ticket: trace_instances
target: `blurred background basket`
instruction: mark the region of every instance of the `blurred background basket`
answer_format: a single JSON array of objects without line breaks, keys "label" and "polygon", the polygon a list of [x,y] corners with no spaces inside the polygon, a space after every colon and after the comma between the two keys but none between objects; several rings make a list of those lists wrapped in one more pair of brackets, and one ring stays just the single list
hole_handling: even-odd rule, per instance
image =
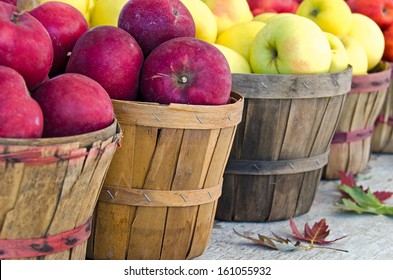
[{"label": "blurred background basket", "polygon": [[101,189],[104,178],[115,150],[120,140],[120,128],[116,120],[112,125],[102,130],[75,136],[54,138],[32,139],[18,139],[0,138],[0,259],[55,259],[59,260],[75,259],[84,260],[86,256],[86,246],[88,237],[91,232],[91,219],[97,199]]},{"label": "blurred background basket", "polygon": [[323,166],[327,163],[330,142],[333,136],[342,109],[346,94],[350,90],[352,69],[350,67],[344,72],[313,75],[277,75],[233,74],[233,90],[242,94],[245,98],[245,104],[242,121],[238,128],[224,177],[223,192],[218,204],[216,218],[229,221],[271,221],[284,219],[308,212],[314,198],[315,191],[320,181]]},{"label": "blurred background basket", "polygon": [[221,194],[223,173],[227,162],[237,126],[241,121],[243,106],[243,98],[236,93],[232,93],[231,103],[226,105],[210,106],[177,104],[163,105],[152,103],[121,101],[113,100],[115,112],[123,131],[122,147],[116,152],[104,184],[96,209],[93,224],[94,229],[88,245],[88,257],[92,259],[191,259],[203,253],[210,239],[218,198]]},{"label": "blurred background basket", "polygon": [[356,174],[365,170],[369,161],[371,153],[371,141],[374,130],[374,125],[384,103],[388,87],[390,83],[391,69],[387,62],[382,61],[372,72],[366,75],[354,75],[352,79],[352,84],[351,89],[347,96],[341,116],[330,148],[330,153],[328,163],[324,171],[323,178],[328,179],[339,179],[338,171],[349,172]]},{"label": "blurred background basket", "polygon": [[[392,77],[390,82],[382,108],[376,120],[375,124],[374,131],[371,142],[371,151],[377,153],[393,153],[393,88]],[[393,63],[389,63],[389,64],[392,69]]]}]

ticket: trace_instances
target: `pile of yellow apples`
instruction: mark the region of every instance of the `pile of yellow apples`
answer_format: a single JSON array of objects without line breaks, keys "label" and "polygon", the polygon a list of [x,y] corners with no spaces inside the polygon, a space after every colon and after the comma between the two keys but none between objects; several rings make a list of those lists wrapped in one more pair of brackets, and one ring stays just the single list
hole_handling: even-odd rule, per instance
[{"label": "pile of yellow apples", "polygon": [[[196,38],[214,44],[226,57],[232,73],[293,74],[312,74],[336,72],[344,70],[351,64],[353,75],[361,75],[366,74],[378,64],[383,56],[385,44],[383,34],[379,27],[370,17],[357,13],[352,13],[347,3],[342,0],[303,0],[299,5],[295,13],[279,13],[269,12],[253,15],[248,4],[247,0],[180,0],[188,9],[192,15],[196,26]],[[59,0],[75,6],[84,14],[91,27],[103,25],[111,25],[116,26],[119,14],[127,0]],[[42,3],[54,0],[41,0]]]}]

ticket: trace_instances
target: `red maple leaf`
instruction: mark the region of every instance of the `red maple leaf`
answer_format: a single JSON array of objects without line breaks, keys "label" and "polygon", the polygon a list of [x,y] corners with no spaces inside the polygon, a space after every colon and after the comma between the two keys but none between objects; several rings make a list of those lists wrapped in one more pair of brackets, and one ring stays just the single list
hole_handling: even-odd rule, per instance
[{"label": "red maple leaf", "polygon": [[357,183],[354,174],[351,172],[350,171],[347,175],[344,171],[338,171],[338,172],[340,179],[340,183],[343,185],[348,185],[346,186],[352,187],[356,186]]},{"label": "red maple leaf", "polygon": [[[341,185],[345,185],[353,188],[353,187],[357,186],[357,184],[354,174],[350,171],[347,175],[346,173],[342,171],[338,171],[340,179],[340,183]],[[373,192],[374,196],[381,202],[390,198],[393,194],[393,192],[385,191],[375,191],[377,192]],[[365,189],[362,185],[358,186],[361,190],[362,190],[367,194],[369,190],[369,188]],[[343,195],[348,197],[349,196],[345,193],[341,191]]]},{"label": "red maple leaf", "polygon": [[319,221],[320,222],[315,222],[311,229],[307,222],[304,227],[304,235],[301,234],[297,227],[292,218],[290,218],[290,226],[297,239],[310,242],[312,246],[314,243],[323,244],[328,244],[336,241],[346,237],[347,236],[343,236],[339,238],[337,238],[333,240],[326,240],[326,237],[329,235],[330,231],[327,224],[326,223],[326,219],[324,218]]}]

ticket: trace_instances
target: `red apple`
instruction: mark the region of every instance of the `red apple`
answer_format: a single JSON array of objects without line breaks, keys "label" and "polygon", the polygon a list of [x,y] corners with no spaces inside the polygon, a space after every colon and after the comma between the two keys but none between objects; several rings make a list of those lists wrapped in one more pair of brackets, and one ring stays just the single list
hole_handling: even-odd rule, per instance
[{"label": "red apple", "polygon": [[17,5],[17,0],[0,0],[0,2],[3,2],[11,4],[15,6]]},{"label": "red apple", "polygon": [[18,71],[24,78],[28,88],[31,90],[38,86],[47,76],[51,67],[53,59],[53,52],[52,43],[48,33],[39,21],[27,13],[20,13],[14,5],[0,2],[0,32],[1,36],[0,43],[0,65],[8,66]]},{"label": "red apple", "polygon": [[195,37],[195,25],[192,16],[184,4],[179,0],[173,0],[169,1],[165,0],[152,0],[148,1],[144,0],[134,0],[132,1],[128,1],[123,7],[119,15],[118,26],[119,27],[125,30],[134,37],[141,47],[145,57],[155,48],[162,43],[170,39],[178,37]]},{"label": "red apple", "polygon": [[299,4],[297,1],[293,0],[247,0],[247,1],[254,16],[258,14],[267,12],[286,13],[295,13],[297,8]]},{"label": "red apple", "polygon": [[390,25],[388,28],[383,31],[383,33],[385,41],[385,47],[383,57],[382,59],[391,62],[393,62],[393,25]]},{"label": "red apple", "polygon": [[114,115],[112,103],[105,89],[95,81],[83,75],[74,73],[62,74],[50,79],[41,85],[32,93],[32,97],[38,102],[42,109],[44,117],[44,126],[43,137],[56,137],[76,135],[95,131],[109,126],[114,121]]},{"label": "red apple", "polygon": [[390,26],[393,22],[393,1],[391,0],[348,0],[346,2],[350,8],[353,13],[359,13],[367,16],[373,20],[379,25],[382,30]]},{"label": "red apple", "polygon": [[122,29],[114,26],[98,26],[91,29],[80,37],[73,50],[69,61],[67,65],[66,72],[70,72],[83,74],[97,81],[108,93],[112,99],[129,100],[136,100],[139,92],[139,81],[140,73],[144,59],[142,51],[139,45],[131,35]]},{"label": "red apple", "polygon": [[45,27],[49,34],[51,39],[54,52],[53,63],[49,75],[54,76],[65,72],[65,69],[68,59],[67,53],[71,52],[76,42],[80,36],[88,30],[88,24],[82,13],[77,9],[69,4],[62,2],[51,1],[43,3],[30,11],[29,13],[39,21]]},{"label": "red apple", "polygon": [[141,74],[141,96],[144,101],[163,103],[161,104],[178,103],[204,105],[218,105],[225,104],[229,101],[231,89],[231,75],[229,66],[225,57],[218,49],[211,44],[195,38],[186,37],[172,39],[162,44],[152,51],[145,61]]},{"label": "red apple", "polygon": [[0,66],[0,137],[11,138],[37,138],[41,137],[43,130],[43,115],[40,107],[36,101],[29,94],[27,87],[23,78],[18,72],[11,68],[4,66]]}]

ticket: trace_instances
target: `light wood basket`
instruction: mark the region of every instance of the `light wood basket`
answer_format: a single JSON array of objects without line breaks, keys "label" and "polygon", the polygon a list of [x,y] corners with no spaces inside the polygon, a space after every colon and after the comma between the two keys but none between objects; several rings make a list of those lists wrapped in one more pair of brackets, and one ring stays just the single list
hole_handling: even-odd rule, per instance
[{"label": "light wood basket", "polygon": [[346,173],[351,172],[357,174],[365,170],[369,161],[371,153],[371,141],[374,130],[374,125],[384,103],[388,87],[390,83],[391,69],[387,62],[382,61],[375,70],[375,72],[364,75],[354,75],[352,79],[352,84],[351,89],[347,96],[341,116],[330,148],[330,152],[328,162],[323,174],[323,179],[339,179],[339,170]]},{"label": "light wood basket", "polygon": [[224,177],[223,192],[219,200],[216,216],[220,220],[245,222],[252,221],[272,221],[285,219],[308,212],[313,201],[316,189],[320,181],[322,169],[327,162],[330,143],[343,107],[346,93],[350,90],[352,69],[350,67],[345,71],[337,73],[314,75],[283,75],[233,74],[233,90],[243,94],[245,101],[243,119],[238,128]]},{"label": "light wood basket", "polygon": [[109,165],[120,139],[120,128],[116,120],[112,125],[99,131],[75,136],[66,137],[35,139],[18,139],[0,138],[0,259],[48,259],[65,260],[72,259],[85,260],[87,240],[91,232],[91,218]]},{"label": "light wood basket", "polygon": [[[393,154],[393,90],[392,75],[390,81],[390,83],[386,95],[385,101],[375,123],[374,131],[371,142],[371,151],[377,153],[386,153]],[[390,67],[393,68],[393,63],[389,63]]]},{"label": "light wood basket", "polygon": [[116,152],[104,184],[96,209],[93,224],[94,229],[88,245],[88,258],[96,259],[191,259],[203,253],[210,239],[218,198],[221,194],[222,180],[224,171],[233,141],[237,125],[241,121],[243,106],[243,97],[232,92],[231,104],[216,106],[202,106],[177,104],[163,105],[152,103],[121,101],[113,100],[115,112],[123,131],[122,147]]}]

